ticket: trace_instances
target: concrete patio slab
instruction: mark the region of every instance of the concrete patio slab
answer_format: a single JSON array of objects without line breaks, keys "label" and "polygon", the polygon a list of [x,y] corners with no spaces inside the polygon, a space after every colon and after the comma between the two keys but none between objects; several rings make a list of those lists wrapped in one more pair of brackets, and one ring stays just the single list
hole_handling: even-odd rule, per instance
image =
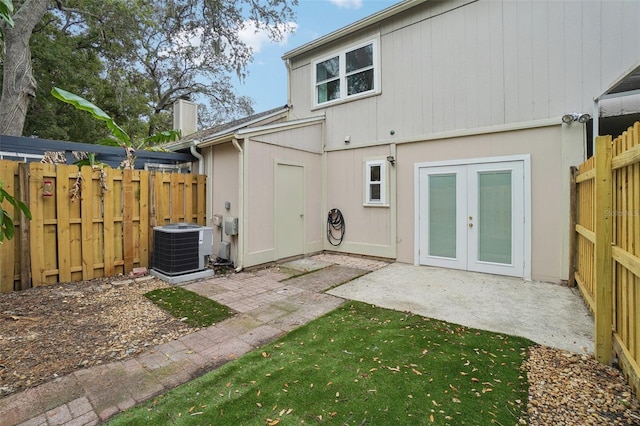
[{"label": "concrete patio slab", "polygon": [[386,308],[413,313],[470,327],[529,338],[537,343],[578,353],[593,353],[593,319],[577,290],[564,286],[515,278],[431,267],[394,263],[329,291],[331,295],[374,304]]}]

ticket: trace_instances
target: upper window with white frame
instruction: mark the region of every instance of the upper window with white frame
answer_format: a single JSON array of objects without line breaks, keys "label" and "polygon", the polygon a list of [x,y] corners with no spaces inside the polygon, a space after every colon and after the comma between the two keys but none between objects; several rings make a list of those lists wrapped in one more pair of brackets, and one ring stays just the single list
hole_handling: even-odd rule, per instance
[{"label": "upper window with white frame", "polygon": [[386,205],[386,160],[370,160],[365,162],[365,205]]},{"label": "upper window with white frame", "polygon": [[330,57],[314,62],[314,105],[317,106],[368,94],[379,92],[379,72],[377,46],[377,42],[373,40],[358,46],[343,50]]}]

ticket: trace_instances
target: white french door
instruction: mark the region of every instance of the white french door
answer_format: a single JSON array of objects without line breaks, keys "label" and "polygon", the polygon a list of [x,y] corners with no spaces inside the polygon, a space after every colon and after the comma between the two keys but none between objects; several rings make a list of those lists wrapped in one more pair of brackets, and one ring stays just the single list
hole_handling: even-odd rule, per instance
[{"label": "white french door", "polygon": [[524,161],[507,161],[463,165],[419,167],[419,262],[424,265],[439,266],[480,272],[523,277],[525,245],[524,236],[525,218],[524,201]]}]

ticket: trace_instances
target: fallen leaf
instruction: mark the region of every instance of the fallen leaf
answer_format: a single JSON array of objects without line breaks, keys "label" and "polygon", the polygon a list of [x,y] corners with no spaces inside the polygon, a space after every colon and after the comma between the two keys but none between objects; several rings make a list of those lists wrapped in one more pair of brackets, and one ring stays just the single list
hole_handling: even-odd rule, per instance
[{"label": "fallen leaf", "polygon": [[432,413],[429,417],[430,421],[433,423],[435,420],[433,415]]},{"label": "fallen leaf", "polygon": [[273,420],[267,419],[268,423],[267,422],[268,426],[274,426],[280,423],[280,419],[275,419]]},{"label": "fallen leaf", "polygon": [[421,376],[423,374],[420,371],[414,368],[414,369],[411,370],[417,375]]},{"label": "fallen leaf", "polygon": [[453,397],[455,398],[452,398],[452,401],[455,403],[461,403],[461,401],[457,398]]}]

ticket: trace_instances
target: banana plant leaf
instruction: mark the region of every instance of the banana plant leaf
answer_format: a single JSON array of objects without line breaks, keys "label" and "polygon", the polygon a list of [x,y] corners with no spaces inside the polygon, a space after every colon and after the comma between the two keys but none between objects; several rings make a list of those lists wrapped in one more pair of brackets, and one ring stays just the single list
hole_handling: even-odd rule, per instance
[{"label": "banana plant leaf", "polygon": [[72,105],[77,109],[88,112],[95,118],[99,120],[104,121],[113,134],[119,141],[127,146],[130,146],[130,139],[127,133],[106,113],[100,108],[86,99],[72,93],[56,87],[54,87],[51,92],[52,96],[64,102]]}]

